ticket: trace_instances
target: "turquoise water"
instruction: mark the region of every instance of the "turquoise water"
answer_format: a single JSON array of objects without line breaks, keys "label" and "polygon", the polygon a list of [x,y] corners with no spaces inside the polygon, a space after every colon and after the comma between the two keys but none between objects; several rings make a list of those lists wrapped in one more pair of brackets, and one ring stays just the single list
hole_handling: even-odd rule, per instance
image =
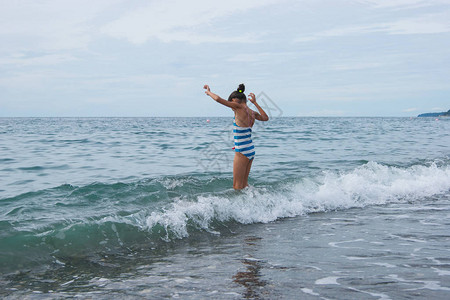
[{"label": "turquoise water", "polygon": [[294,298],[313,299],[398,299],[420,298],[448,299],[450,291],[450,119],[420,118],[276,118],[254,126],[255,158],[249,180],[251,186],[242,192],[232,190],[232,118],[162,118],[0,118],[0,282],[4,287],[0,292],[2,297],[39,299],[72,297],[108,299],[112,297],[123,298],[260,299]]}]

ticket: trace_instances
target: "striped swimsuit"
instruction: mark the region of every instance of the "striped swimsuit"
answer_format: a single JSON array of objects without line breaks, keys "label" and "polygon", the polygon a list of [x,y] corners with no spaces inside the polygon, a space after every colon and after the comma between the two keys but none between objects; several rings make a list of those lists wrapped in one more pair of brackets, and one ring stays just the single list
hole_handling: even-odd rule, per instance
[{"label": "striped swimsuit", "polygon": [[234,117],[233,123],[234,127],[233,128],[234,138],[235,152],[239,152],[246,156],[249,160],[253,159],[255,155],[254,146],[252,142],[252,139],[251,134],[252,130],[251,127],[242,127],[237,125]]}]

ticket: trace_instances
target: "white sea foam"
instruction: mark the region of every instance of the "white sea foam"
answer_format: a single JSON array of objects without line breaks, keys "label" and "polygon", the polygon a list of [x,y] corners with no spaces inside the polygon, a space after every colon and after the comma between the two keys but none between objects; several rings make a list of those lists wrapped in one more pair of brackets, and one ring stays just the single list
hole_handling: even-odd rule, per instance
[{"label": "white sea foam", "polygon": [[301,291],[307,294],[315,296],[320,296],[320,294],[316,293],[312,290],[308,288],[302,288]]},{"label": "white sea foam", "polygon": [[372,205],[376,205],[399,201],[421,201],[425,198],[436,194],[445,193],[450,190],[450,166],[444,166],[438,167],[435,163],[428,166],[418,165],[407,168],[391,167],[371,162],[346,173],[337,173],[327,172],[320,176],[313,178],[305,178],[276,188],[262,187],[250,187],[239,193],[231,194],[204,194],[179,198],[162,211],[153,211],[150,216],[146,217],[145,226],[149,228],[159,225],[180,238],[188,236],[188,223],[194,224],[203,230],[212,231],[211,224],[214,220],[221,222],[232,220],[245,224],[261,222],[266,223],[280,218],[297,216],[304,214]]},{"label": "white sea foam", "polygon": [[338,285],[340,284],[336,281],[341,277],[331,276],[329,277],[327,277],[316,280],[315,283],[317,285]]},{"label": "white sea foam", "polygon": [[372,265],[380,266],[388,268],[396,268],[397,266],[392,264],[386,263],[378,262],[376,263],[369,263]]},{"label": "white sea foam", "polygon": [[440,276],[450,276],[450,271],[438,269],[438,268],[433,267],[430,269],[432,269]]}]

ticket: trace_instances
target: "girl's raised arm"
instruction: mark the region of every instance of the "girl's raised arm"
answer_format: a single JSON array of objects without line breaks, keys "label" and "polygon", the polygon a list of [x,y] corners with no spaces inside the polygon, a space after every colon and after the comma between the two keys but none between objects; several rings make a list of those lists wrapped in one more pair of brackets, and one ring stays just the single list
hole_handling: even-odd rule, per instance
[{"label": "girl's raised arm", "polygon": [[212,99],[221,104],[231,108],[234,109],[240,107],[240,104],[238,103],[225,100],[219,96],[211,92],[209,87],[208,85],[204,85],[204,89],[206,89],[205,94],[211,97]]},{"label": "girl's raised arm", "polygon": [[249,101],[253,103],[258,110],[260,112],[258,113],[255,112],[255,117],[257,120],[264,121],[268,121],[269,119],[268,115],[266,113],[259,105],[256,101],[256,98],[254,94],[252,93],[250,93],[249,96]]}]

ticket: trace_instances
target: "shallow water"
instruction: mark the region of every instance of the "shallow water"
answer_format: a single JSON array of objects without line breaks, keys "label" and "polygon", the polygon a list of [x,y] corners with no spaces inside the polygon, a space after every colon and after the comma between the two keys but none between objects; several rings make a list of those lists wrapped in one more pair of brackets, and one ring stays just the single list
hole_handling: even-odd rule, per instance
[{"label": "shallow water", "polygon": [[252,169],[249,188],[243,191],[232,191],[232,153],[231,118],[211,118],[209,124],[203,118],[1,118],[0,123],[0,282],[5,288],[0,293],[2,297],[36,299],[70,297],[109,299],[116,298],[267,299],[402,299],[419,298],[448,299],[450,292],[450,119],[420,118],[276,118],[267,123],[259,123],[254,129],[256,156]]}]

